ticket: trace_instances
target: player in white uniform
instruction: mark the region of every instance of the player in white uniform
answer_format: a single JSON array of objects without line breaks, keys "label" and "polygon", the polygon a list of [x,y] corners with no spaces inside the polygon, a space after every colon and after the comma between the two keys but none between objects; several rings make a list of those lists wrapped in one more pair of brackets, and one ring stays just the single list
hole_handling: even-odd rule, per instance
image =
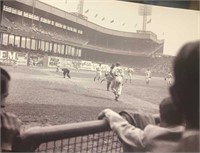
[{"label": "player in white uniform", "polygon": [[59,72],[60,67],[57,63],[56,72]]},{"label": "player in white uniform", "polygon": [[134,72],[134,69],[132,68],[128,68],[127,71],[128,79],[127,77],[125,83],[129,80],[131,84],[132,80],[132,76]]},{"label": "player in white uniform", "polygon": [[115,66],[113,63],[111,67],[110,66],[110,71],[105,72],[105,76],[101,81],[101,83],[106,80],[107,82],[107,91],[109,91],[110,86],[114,78],[112,72]]},{"label": "player in white uniform", "polygon": [[171,85],[172,83],[172,77],[173,77],[171,72],[168,72],[167,77],[164,79],[167,81],[167,85]]},{"label": "player in white uniform", "polygon": [[145,73],[146,84],[150,84],[149,83],[151,79],[151,72],[148,68]]},{"label": "player in white uniform", "polygon": [[102,75],[102,68],[100,63],[99,65],[96,69],[96,74],[94,78],[94,82],[96,79],[99,81]]},{"label": "player in white uniform", "polygon": [[123,81],[124,76],[124,72],[123,68],[120,67],[120,63],[116,63],[116,65],[112,72],[112,73],[114,77],[114,79],[113,79],[111,88],[113,92],[115,95],[115,100],[118,101],[120,94],[121,96]]}]

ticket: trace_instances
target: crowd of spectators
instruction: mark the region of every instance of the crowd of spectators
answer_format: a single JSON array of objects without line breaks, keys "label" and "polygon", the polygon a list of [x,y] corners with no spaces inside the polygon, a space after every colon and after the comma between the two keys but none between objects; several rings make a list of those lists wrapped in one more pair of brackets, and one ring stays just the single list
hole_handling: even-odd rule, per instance
[{"label": "crowd of spectators", "polygon": [[149,65],[151,65],[150,67],[152,68],[150,68],[153,73],[165,74],[167,72],[172,70],[172,65],[174,57],[170,56],[172,57],[157,57],[156,59],[154,58],[152,59],[152,63]]},{"label": "crowd of spectators", "polygon": [[31,36],[37,38],[42,38],[47,40],[51,40],[71,42],[76,43],[83,44],[87,42],[88,42],[88,40],[80,36],[80,34],[72,34],[69,32],[67,32],[60,28],[53,26],[47,26],[42,23],[40,25],[39,22],[35,23],[25,21],[23,23],[22,20],[9,19],[10,16],[3,16],[2,21],[2,25],[7,27],[9,32],[16,34],[23,35]]}]

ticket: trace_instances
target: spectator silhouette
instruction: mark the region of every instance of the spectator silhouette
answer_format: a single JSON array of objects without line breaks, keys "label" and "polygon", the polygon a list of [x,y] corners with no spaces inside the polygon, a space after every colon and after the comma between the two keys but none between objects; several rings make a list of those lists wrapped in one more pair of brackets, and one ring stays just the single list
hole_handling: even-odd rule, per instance
[{"label": "spectator silhouette", "polygon": [[161,102],[160,107],[160,113],[161,121],[160,126],[148,124],[143,130],[142,127],[137,127],[131,124],[121,116],[115,112],[109,109],[106,109],[99,114],[99,119],[106,117],[112,130],[116,132],[123,143],[124,144],[124,151],[127,152],[140,152],[151,151],[159,145],[160,145],[162,141],[175,141],[177,142],[181,137],[182,131],[183,133],[184,127],[180,124],[182,124],[182,117],[180,113],[171,100],[171,98],[166,98]]},{"label": "spectator silhouette", "polygon": [[8,96],[9,82],[11,79],[9,74],[2,68],[0,68],[1,70],[1,112],[0,110],[1,118],[1,151],[4,152],[10,152],[12,149],[12,142],[14,137],[20,134],[20,131],[21,121],[13,114],[4,111],[6,97]]},{"label": "spectator silhouette", "polygon": [[174,84],[170,87],[170,92],[175,103],[178,107],[182,109],[183,115],[186,122],[186,125],[187,129],[199,129],[199,44],[200,42],[195,42],[193,43],[189,43],[187,44],[182,48],[177,56],[174,61],[174,80],[175,78]]},{"label": "spectator silhouette", "polygon": [[[174,103],[180,110],[182,116],[185,123],[185,127],[186,127],[185,131],[183,132],[181,140],[176,144],[174,143],[162,142],[162,145],[158,146],[159,147],[154,150],[154,152],[200,152],[199,136],[199,47],[200,41],[195,41],[197,42],[190,42],[184,45],[179,52],[174,61],[174,68],[173,66],[174,74],[174,79],[175,79],[173,84],[170,88],[170,92]],[[168,147],[163,147],[163,143],[166,146],[168,143]]]},{"label": "spectator silhouette", "polygon": [[175,80],[173,85],[171,86],[170,91],[171,94],[177,107],[181,109],[183,117],[185,121],[186,125],[186,131],[183,133],[183,137],[179,145],[178,149],[175,149],[175,151],[182,152],[198,152],[200,151],[199,146],[200,148],[199,141],[199,87],[199,53],[200,41],[195,41],[197,42],[191,42],[184,45],[181,49],[174,61],[174,76]]}]

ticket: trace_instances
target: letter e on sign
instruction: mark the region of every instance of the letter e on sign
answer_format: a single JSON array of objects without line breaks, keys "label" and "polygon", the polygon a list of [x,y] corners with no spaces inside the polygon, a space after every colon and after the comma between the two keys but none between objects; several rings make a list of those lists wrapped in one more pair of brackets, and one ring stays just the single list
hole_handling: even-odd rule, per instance
[{"label": "letter e on sign", "polygon": [[7,59],[7,51],[0,51],[0,59]]}]

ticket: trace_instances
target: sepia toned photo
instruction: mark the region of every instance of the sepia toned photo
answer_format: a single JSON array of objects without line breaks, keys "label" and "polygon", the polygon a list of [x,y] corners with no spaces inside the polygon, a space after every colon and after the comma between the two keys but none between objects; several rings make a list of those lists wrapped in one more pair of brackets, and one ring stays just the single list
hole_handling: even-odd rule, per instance
[{"label": "sepia toned photo", "polygon": [[108,0],[1,0],[0,29],[1,108],[1,152],[26,152],[103,153],[140,152],[199,152],[199,68],[200,20],[199,1],[187,0],[183,1],[135,0],[130,1]]}]

